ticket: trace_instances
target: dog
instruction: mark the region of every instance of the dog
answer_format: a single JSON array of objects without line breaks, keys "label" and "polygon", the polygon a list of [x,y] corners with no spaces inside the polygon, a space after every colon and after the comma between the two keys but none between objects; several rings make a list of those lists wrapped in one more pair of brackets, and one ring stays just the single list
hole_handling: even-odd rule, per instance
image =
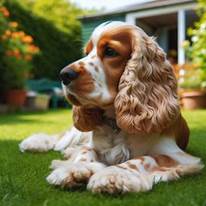
[{"label": "dog", "polygon": [[150,37],[139,27],[122,22],[114,21],[102,23],[94,30],[85,48],[85,56],[62,69],[60,75],[66,99],[73,104],[73,118],[74,126],[64,134],[49,136],[45,134],[36,134],[29,137],[20,144],[20,151],[47,151],[52,149],[63,152],[65,160],[54,160],[51,165],[52,173],[46,178],[51,185],[56,185],[66,188],[71,188],[86,184],[89,190],[96,193],[104,192],[112,194],[119,193],[149,191],[157,182],[175,180],[184,175],[194,174],[199,172],[204,167],[200,159],[185,153],[189,138],[189,130],[186,122],[181,114],[177,94],[177,82],[171,65],[167,59],[165,54],[152,37]]}]

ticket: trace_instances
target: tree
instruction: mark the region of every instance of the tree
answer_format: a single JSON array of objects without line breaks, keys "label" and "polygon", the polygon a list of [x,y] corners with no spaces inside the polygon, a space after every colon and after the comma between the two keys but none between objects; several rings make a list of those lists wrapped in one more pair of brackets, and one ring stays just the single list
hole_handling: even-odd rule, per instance
[{"label": "tree", "polygon": [[80,29],[80,23],[77,19],[78,16],[83,15],[83,14],[88,11],[84,11],[79,8],[67,0],[16,0],[20,3],[25,7],[30,10],[33,14],[43,18],[46,19],[51,22],[59,29],[67,33],[73,33]]},{"label": "tree", "polygon": [[[71,13],[66,13],[70,7],[70,3],[64,4],[65,0],[57,0],[53,1],[43,0],[8,0],[4,3],[11,12],[11,20],[18,22],[20,28],[30,35],[34,37],[34,42],[40,49],[40,54],[35,57],[32,61],[33,65],[33,71],[32,69],[33,78],[48,78],[57,80],[59,75],[59,71],[65,66],[81,57],[81,29],[80,24],[76,18],[78,12],[74,14],[76,16],[71,18],[75,19],[67,22],[68,17],[66,15],[70,16],[73,11],[73,6],[71,6]],[[48,8],[43,13],[44,6],[38,6],[39,10],[37,9],[37,5],[41,5],[41,4]],[[52,5],[53,2],[56,6],[50,9],[46,5]],[[60,14],[60,7],[62,10],[62,17]],[[55,2],[60,2],[57,6]],[[63,24],[63,15],[64,19],[65,24]],[[61,21],[57,21],[57,19],[61,19]],[[74,7],[75,13],[76,11]]]}]

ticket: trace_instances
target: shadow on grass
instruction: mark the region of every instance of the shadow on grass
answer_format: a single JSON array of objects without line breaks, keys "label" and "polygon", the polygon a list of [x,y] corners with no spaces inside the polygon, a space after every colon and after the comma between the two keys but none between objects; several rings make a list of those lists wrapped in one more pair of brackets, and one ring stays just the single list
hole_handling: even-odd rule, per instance
[{"label": "shadow on grass", "polygon": [[8,117],[3,120],[1,118],[0,123],[2,125],[8,125],[25,123],[27,124],[28,122],[28,124],[37,122],[41,123],[41,119],[36,120],[34,119],[29,119],[24,117],[18,116],[14,116],[10,117],[12,118]]},{"label": "shadow on grass", "polygon": [[[93,206],[114,205],[140,205],[145,206],[149,205],[162,206],[170,205],[175,206],[187,206],[202,205],[205,200],[205,192],[204,191],[206,179],[205,168],[202,173],[195,176],[184,177],[177,181],[155,185],[152,191],[145,193],[133,193],[124,195],[92,194],[86,191],[86,187],[82,187],[70,190],[59,188],[61,187],[55,187],[48,184],[45,179],[50,172],[49,165],[53,159],[61,159],[62,155],[58,152],[34,153],[27,152],[22,154],[19,150],[18,145],[20,141],[10,140],[0,140],[0,204],[13,206],[22,205],[29,206],[44,205],[45,201],[49,203],[48,205],[57,206],[68,205],[84,206],[89,205]],[[176,197],[171,200],[171,195]]]},{"label": "shadow on grass", "polygon": [[[63,156],[59,153],[61,152],[52,151],[44,152],[24,152],[22,153],[19,149],[19,143],[22,141],[14,140],[4,140],[0,139],[0,149],[1,147],[0,154],[0,169],[3,164],[11,164],[11,166],[20,165],[22,162],[22,160],[26,160],[28,159],[40,162],[42,162],[41,159],[42,157],[44,161],[45,158],[54,159],[61,159],[62,157]],[[31,162],[32,164],[32,161]]]},{"label": "shadow on grass", "polygon": [[[40,123],[41,125],[41,122],[48,123],[52,122],[48,120],[46,122],[43,118],[43,116],[48,114],[50,115],[59,113],[59,111],[70,111],[66,109],[59,110],[61,109],[57,109],[55,110],[40,111],[30,112],[18,112],[5,114],[1,115],[0,120],[0,125],[7,125],[26,123],[26,124],[35,123]],[[36,117],[34,116],[40,116],[38,115],[42,115],[42,118],[35,119]]]}]

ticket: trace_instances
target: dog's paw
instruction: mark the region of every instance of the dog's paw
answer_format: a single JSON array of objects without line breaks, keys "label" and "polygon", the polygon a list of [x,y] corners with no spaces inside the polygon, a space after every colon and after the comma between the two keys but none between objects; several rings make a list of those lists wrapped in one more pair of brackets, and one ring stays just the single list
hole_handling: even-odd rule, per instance
[{"label": "dog's paw", "polygon": [[76,156],[77,156],[79,152],[79,148],[78,147],[74,148],[73,147],[69,147],[67,148],[63,151],[61,152],[63,155],[64,159],[68,159],[66,160],[70,159],[74,160]]},{"label": "dog's paw", "polygon": [[45,152],[49,150],[53,149],[57,141],[57,136],[50,136],[46,134],[40,133],[39,134],[35,134],[30,136],[24,140],[19,144],[19,148],[21,152],[29,151],[38,152]]},{"label": "dog's paw", "polygon": [[54,160],[51,162],[50,169],[54,170],[61,167],[67,167],[70,163],[71,165],[71,161],[67,160]]},{"label": "dog's paw", "polygon": [[95,193],[104,193],[115,194],[119,193],[136,192],[144,191],[149,190],[152,188],[152,181],[148,179],[149,177],[144,176],[140,176],[124,169],[115,166],[111,166],[99,172],[98,172],[91,177],[87,186],[88,189]]},{"label": "dog's paw", "polygon": [[70,188],[82,185],[84,183],[86,183],[93,173],[93,170],[89,168],[89,163],[68,163],[66,166],[65,162],[56,161],[52,163],[52,167],[55,168],[47,178],[47,180],[49,183],[49,184],[62,186],[63,187]]},{"label": "dog's paw", "polygon": [[54,148],[55,151],[63,151],[68,147],[69,147],[72,142],[74,138],[79,135],[80,131],[79,133],[76,132],[78,134],[75,136],[75,133],[74,131],[77,131],[72,128],[72,130],[71,131],[67,131],[62,135],[60,139],[56,144]]}]

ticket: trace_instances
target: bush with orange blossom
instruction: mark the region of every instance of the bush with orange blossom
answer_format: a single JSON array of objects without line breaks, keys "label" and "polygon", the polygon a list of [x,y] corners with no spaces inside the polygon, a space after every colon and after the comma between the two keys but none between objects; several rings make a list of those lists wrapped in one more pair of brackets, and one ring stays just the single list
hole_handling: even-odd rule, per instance
[{"label": "bush with orange blossom", "polygon": [[33,43],[33,37],[20,30],[17,22],[11,21],[9,20],[10,12],[1,2],[0,4],[0,49],[0,80],[1,84],[0,93],[7,91],[11,89],[23,89],[25,86],[25,81],[27,77],[29,72],[32,68],[31,62],[34,56],[40,52],[38,47]]}]

